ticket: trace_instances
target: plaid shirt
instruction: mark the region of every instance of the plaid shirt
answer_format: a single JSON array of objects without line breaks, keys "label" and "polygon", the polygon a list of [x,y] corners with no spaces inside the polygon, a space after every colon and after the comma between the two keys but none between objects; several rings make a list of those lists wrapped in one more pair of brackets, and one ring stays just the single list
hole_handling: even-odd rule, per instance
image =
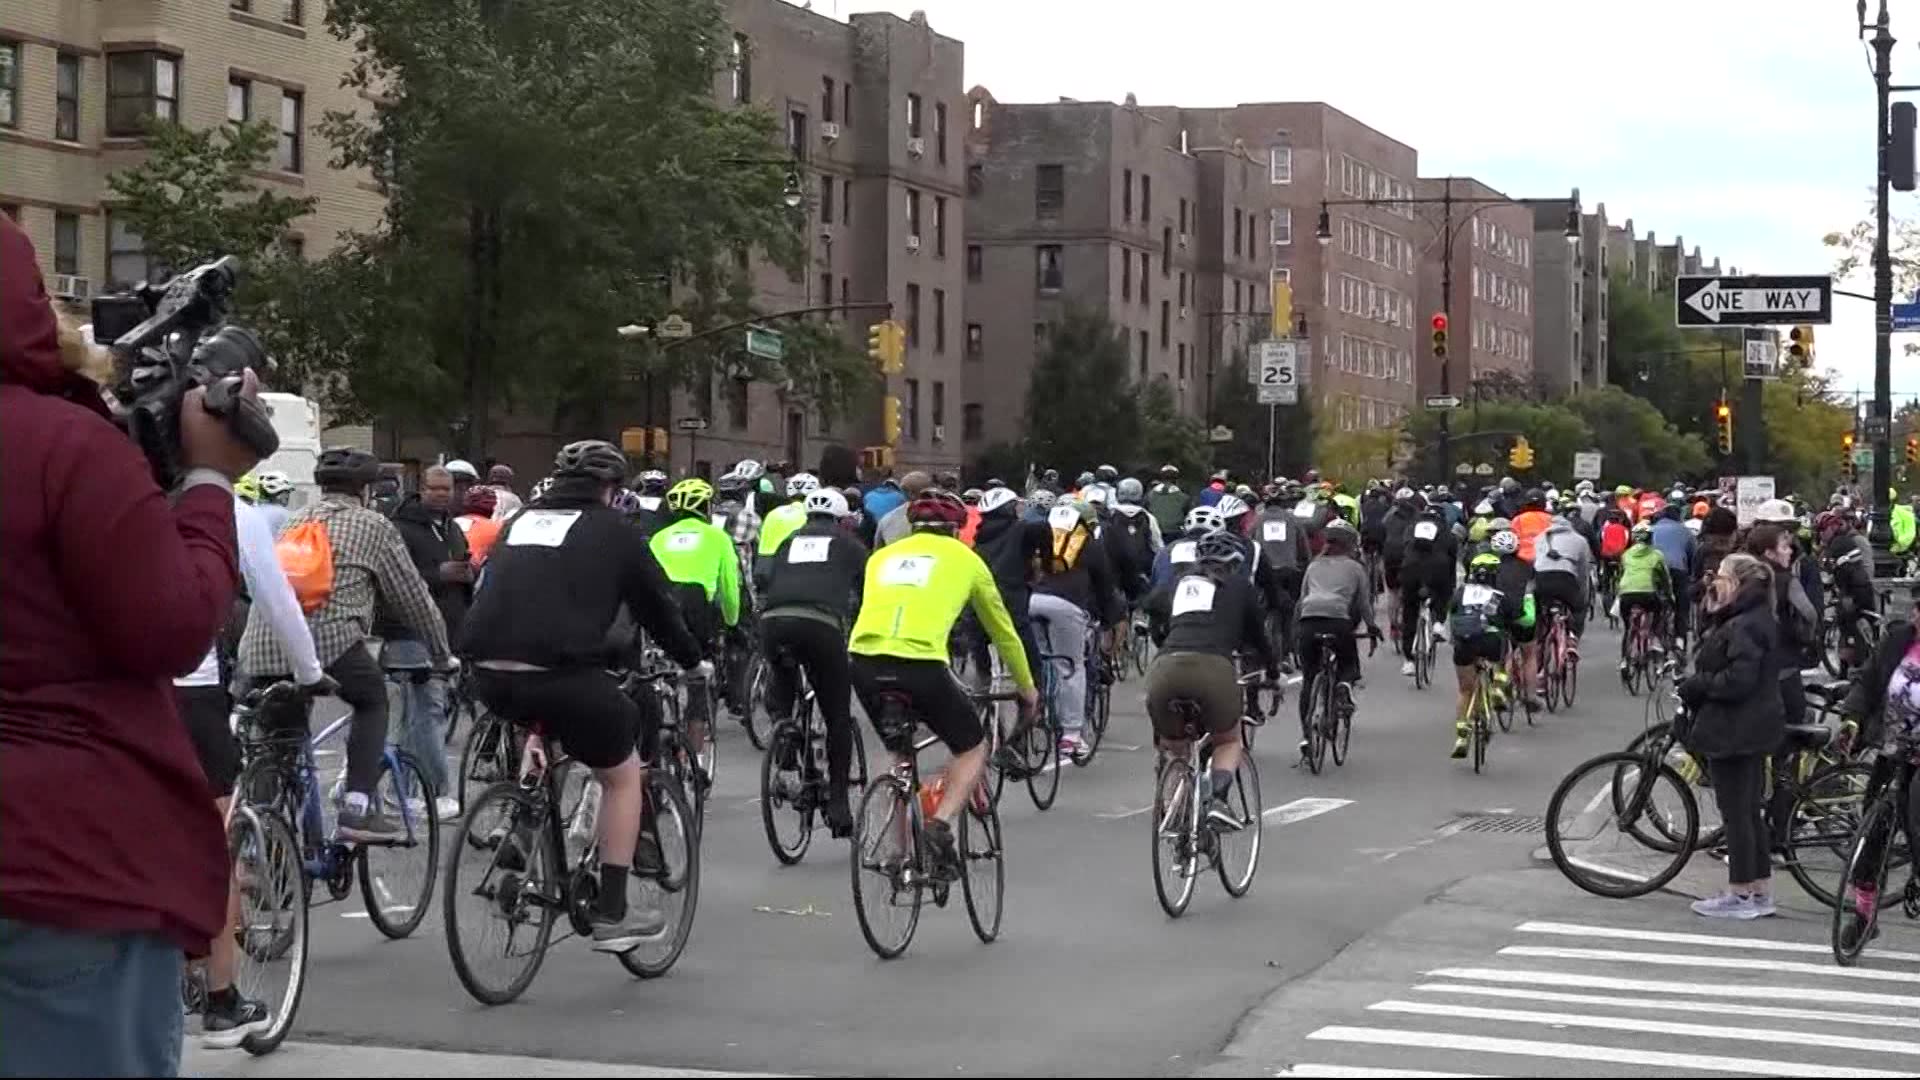
[{"label": "plaid shirt", "polygon": [[[393,523],[351,498],[332,494],[289,517],[287,528],[315,519],[324,520],[333,554],[334,584],[326,606],[306,616],[321,664],[327,667],[369,636],[378,605],[382,603],[427,643],[435,664],[442,664],[450,654],[445,623]],[[249,677],[284,675],[293,665],[263,619],[249,619],[240,647],[240,671]]]}]

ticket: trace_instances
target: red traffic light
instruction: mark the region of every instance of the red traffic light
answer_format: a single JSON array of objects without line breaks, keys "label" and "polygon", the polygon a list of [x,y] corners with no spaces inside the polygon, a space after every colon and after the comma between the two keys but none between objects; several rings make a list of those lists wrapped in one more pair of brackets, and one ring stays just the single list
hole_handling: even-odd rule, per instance
[{"label": "red traffic light", "polygon": [[1432,316],[1431,323],[1432,329],[1436,332],[1444,333],[1448,328],[1448,316],[1443,312],[1437,312]]}]

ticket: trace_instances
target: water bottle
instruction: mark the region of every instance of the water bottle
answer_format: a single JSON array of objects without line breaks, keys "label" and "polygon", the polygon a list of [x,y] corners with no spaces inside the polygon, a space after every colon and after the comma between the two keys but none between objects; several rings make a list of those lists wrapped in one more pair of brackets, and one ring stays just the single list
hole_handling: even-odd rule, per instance
[{"label": "water bottle", "polygon": [[583,857],[595,838],[596,820],[603,788],[597,779],[590,777],[586,783],[579,806],[576,811],[567,833],[567,844],[570,862],[577,864]]}]

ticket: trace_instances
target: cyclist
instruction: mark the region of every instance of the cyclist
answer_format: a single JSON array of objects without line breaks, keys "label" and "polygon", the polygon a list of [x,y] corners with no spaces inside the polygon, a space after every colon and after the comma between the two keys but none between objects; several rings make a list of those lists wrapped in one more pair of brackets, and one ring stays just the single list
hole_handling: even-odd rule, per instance
[{"label": "cyclist", "polygon": [[634,479],[633,488],[638,498],[640,509],[635,516],[636,523],[649,536],[671,522],[673,516],[664,506],[664,499],[668,486],[668,476],[663,470],[650,469],[642,472]]},{"label": "cyclist", "polygon": [[1535,555],[1535,541],[1547,528],[1554,518],[1547,510],[1547,501],[1544,492],[1537,488],[1529,488],[1522,497],[1522,508],[1519,513],[1511,515],[1512,527],[1519,540],[1519,554],[1523,559],[1532,560]]},{"label": "cyclist", "polygon": [[[764,560],[771,557],[777,552],[788,536],[807,524],[812,514],[804,504],[805,497],[821,487],[816,476],[801,471],[786,480],[785,489],[788,501],[770,511],[762,521],[758,540],[757,559]],[[755,579],[757,584],[761,578],[756,563]]]},{"label": "cyclist", "polygon": [[1105,547],[1095,536],[1096,517],[1092,506],[1085,503],[1060,503],[1051,509],[1046,523],[1050,531],[1048,551],[1040,562],[1030,601],[1030,613],[1038,635],[1044,635],[1045,648],[1054,655],[1075,657],[1077,661],[1056,683],[1061,732],[1059,749],[1063,757],[1080,758],[1087,751],[1084,736],[1092,649],[1091,630],[1118,624],[1117,584]]},{"label": "cyclist", "polygon": [[[1535,573],[1533,589],[1541,612],[1550,612],[1554,604],[1561,604],[1568,610],[1570,634],[1567,644],[1569,653],[1577,656],[1580,637],[1584,631],[1588,608],[1588,589],[1592,573],[1593,554],[1591,544],[1566,517],[1554,517],[1536,540],[1532,563]],[[1524,539],[1521,544],[1521,556],[1525,558]]]},{"label": "cyclist", "polygon": [[1410,488],[1402,487],[1395,493],[1392,506],[1382,517],[1379,553],[1382,560],[1384,581],[1389,591],[1398,592],[1401,566],[1405,555],[1407,539],[1411,529],[1424,507],[1424,499]]},{"label": "cyclist", "polygon": [[[851,834],[852,819],[847,797],[852,750],[849,672],[845,638],[859,599],[869,548],[841,523],[851,513],[844,496],[834,489],[814,487],[800,503],[790,503],[771,514],[767,522],[791,507],[800,506],[807,520],[756,566],[764,608],[760,624],[764,656],[775,657],[785,651],[805,673],[827,727],[829,798],[824,814],[833,837],[844,837]],[[794,666],[771,664],[767,710],[775,723],[792,717],[796,689]],[[799,474],[786,485],[792,492],[795,482],[808,474]]]},{"label": "cyclist", "polygon": [[1116,513],[1112,507],[1111,491],[1097,482],[1082,493],[1082,502],[1094,512],[1094,536],[1105,548],[1116,586],[1130,604],[1145,594],[1150,574],[1151,559],[1136,562],[1136,548],[1125,532],[1115,526]]},{"label": "cyclist", "polygon": [[1165,544],[1160,524],[1142,503],[1143,489],[1139,480],[1129,477],[1120,481],[1116,490],[1117,503],[1112,507],[1113,513],[1112,523],[1126,535],[1133,564],[1141,570],[1143,576],[1149,575],[1155,557]]},{"label": "cyclist", "polygon": [[[1630,625],[1635,610],[1649,610],[1653,635],[1648,650],[1656,655],[1666,652],[1664,642],[1668,636],[1665,614],[1675,594],[1670,580],[1671,571],[1664,557],[1652,544],[1652,525],[1642,522],[1634,525],[1631,531],[1631,544],[1621,556],[1617,591],[1623,624]],[[1628,638],[1623,635],[1621,669],[1623,674],[1627,669]]]},{"label": "cyclist", "polygon": [[1308,561],[1304,535],[1293,518],[1286,499],[1278,485],[1270,484],[1265,487],[1263,506],[1253,525],[1255,538],[1259,546],[1261,563],[1268,573],[1266,599],[1270,610],[1277,614],[1281,639],[1275,643],[1283,665],[1289,665],[1293,650],[1293,622],[1301,587],[1301,580]]},{"label": "cyclist", "polygon": [[1200,726],[1212,735],[1210,823],[1225,829],[1240,828],[1227,799],[1243,753],[1241,740],[1232,735],[1242,716],[1244,703],[1233,660],[1236,652],[1250,653],[1261,662],[1268,682],[1277,681],[1278,658],[1266,636],[1261,599],[1240,568],[1245,553],[1225,535],[1216,533],[1197,542],[1198,558],[1170,585],[1154,590],[1143,604],[1153,620],[1161,650],[1147,676],[1146,704],[1158,744],[1171,753],[1184,753],[1185,718],[1172,707],[1179,701],[1195,702],[1201,707]]},{"label": "cyclist", "polygon": [[[1310,647],[1315,638],[1324,634],[1332,639],[1336,664],[1335,705],[1349,715],[1354,709],[1353,691],[1360,681],[1359,656],[1353,632],[1363,622],[1374,642],[1381,638],[1364,570],[1355,558],[1359,540],[1357,530],[1342,520],[1329,523],[1323,533],[1325,549],[1309,563],[1304,575],[1295,636],[1301,647],[1304,683],[1310,688],[1318,666],[1318,650]],[[1301,721],[1305,724],[1312,695],[1302,693],[1300,703]],[[1300,748],[1304,755],[1308,741],[1303,737]]]},{"label": "cyclist", "polygon": [[[1652,520],[1651,544],[1665,557],[1673,590],[1671,597],[1671,629],[1675,640],[1683,640],[1689,632],[1691,600],[1689,587],[1693,557],[1698,540],[1685,526],[1681,518],[1681,507],[1663,503],[1656,509],[1643,515],[1642,520]],[[1658,493],[1650,493],[1655,499],[1659,498]]]},{"label": "cyclist", "polygon": [[[1510,528],[1502,528],[1491,534],[1483,552],[1495,555],[1499,561],[1495,584],[1505,596],[1533,598],[1534,572],[1532,565],[1518,556],[1518,538]],[[1513,625],[1508,628],[1512,650],[1508,658],[1508,669],[1522,673],[1535,670],[1538,666],[1537,621],[1530,620],[1524,625]],[[1521,689],[1522,699],[1530,709],[1539,709],[1540,703],[1528,679]]]},{"label": "cyclist", "polygon": [[[1044,520],[1033,520],[1022,515],[1018,497],[1010,488],[1000,487],[984,491],[979,507],[980,517],[973,548],[989,568],[1026,654],[1030,670],[1039,671],[1039,652],[1030,617],[1032,568],[1051,551],[1052,533]],[[984,677],[991,671],[985,635],[972,633],[974,669]]]},{"label": "cyclist", "polygon": [[261,495],[255,504],[276,538],[283,529],[290,514],[289,503],[295,486],[286,472],[275,470],[264,470],[254,474]]},{"label": "cyclist", "polygon": [[1396,505],[1396,499],[1377,481],[1370,481],[1358,505],[1360,531],[1362,538],[1362,550],[1375,562],[1380,559],[1386,536],[1385,520],[1391,508]]},{"label": "cyclist", "polygon": [[1179,469],[1171,463],[1160,468],[1159,478],[1147,492],[1146,506],[1154,518],[1163,537],[1171,536],[1179,531],[1185,515],[1192,505],[1191,497],[1178,485]]},{"label": "cyclist", "polygon": [[684,668],[700,672],[707,667],[672,598],[669,583],[642,534],[608,504],[625,474],[626,460],[620,449],[602,440],[571,442],[558,453],[553,483],[539,503],[512,518],[496,545],[463,631],[462,650],[473,658],[476,695],[491,710],[515,722],[539,724],[535,738],[560,740],[568,754],[593,770],[603,789],[598,817],[599,887],[592,922],[593,949],[620,954],[663,934],[668,920],[659,908],[627,906],[628,882],[642,828],[646,770],[655,735],[652,720],[607,671],[608,639],[625,610]]},{"label": "cyclist", "polygon": [[[427,645],[432,668],[444,672],[453,666],[444,620],[393,522],[365,505],[368,491],[380,474],[376,457],[358,449],[336,448],[323,451],[314,470],[322,498],[291,516],[282,543],[310,523],[323,532],[330,552],[331,588],[302,590],[296,581],[319,660],[339,686],[339,697],[354,709],[348,744],[346,790],[338,821],[338,834],[349,840],[372,843],[404,839],[405,829],[371,800],[383,766],[389,720],[386,678],[366,645],[377,610],[390,612]],[[292,672],[292,657],[264,620],[250,620],[239,647],[239,671],[249,683],[272,682]]]},{"label": "cyclist", "polygon": [[1422,511],[1410,527],[1399,575],[1398,614],[1395,633],[1404,657],[1401,673],[1408,676],[1415,674],[1414,651],[1420,607],[1423,597],[1431,613],[1433,639],[1437,644],[1446,642],[1446,604],[1453,591],[1459,558],[1456,538],[1437,509],[1428,508]]},{"label": "cyclist", "polygon": [[1180,531],[1155,558],[1152,580],[1153,587],[1158,588],[1171,580],[1179,567],[1192,563],[1197,559],[1196,543],[1200,538],[1224,528],[1226,523],[1214,506],[1195,506],[1187,514]]},{"label": "cyclist", "polygon": [[1620,560],[1631,541],[1630,529],[1633,523],[1629,515],[1611,501],[1602,501],[1595,504],[1589,519],[1597,544],[1599,559],[1601,589],[1604,595],[1616,591],[1611,587],[1620,573]]},{"label": "cyclist", "polygon": [[[1330,502],[1321,498],[1319,485],[1316,479],[1304,488],[1292,511],[1297,521],[1305,531],[1311,554],[1317,555],[1322,551],[1325,528],[1338,516],[1337,509]],[[1317,477],[1317,473],[1310,471],[1308,477]]]},{"label": "cyclist", "polygon": [[[1030,719],[1038,705],[1033,673],[990,570],[984,562],[953,535],[965,519],[965,506],[951,493],[929,488],[908,505],[913,534],[874,553],[866,565],[862,603],[849,646],[851,679],[869,718],[885,717],[884,695],[904,691],[916,716],[945,744],[952,755],[940,804],[925,828],[940,874],[951,881],[961,873],[952,824],[974,792],[987,759],[977,710],[949,668],[948,643],[959,612],[970,607],[999,651],[1019,691],[1022,711]],[[884,731],[876,721],[876,731],[890,752],[903,757],[911,753],[911,732]]]},{"label": "cyclist", "polygon": [[1843,661],[1847,663],[1864,662],[1864,637],[1858,626],[1863,613],[1878,611],[1878,598],[1872,582],[1873,555],[1867,538],[1854,527],[1851,509],[1827,512],[1818,527],[1823,562],[1832,580],[1835,593],[1835,610],[1841,633]]},{"label": "cyclist", "polygon": [[[687,478],[674,485],[666,495],[668,509],[676,515],[674,521],[654,534],[649,546],[672,585],[688,629],[699,644],[703,658],[714,659],[722,632],[732,632],[739,624],[742,604],[739,565],[729,534],[712,519],[714,488],[703,479]],[[702,710],[692,710],[688,719],[695,746],[702,745],[711,734],[702,728],[709,720]]]},{"label": "cyclist", "polygon": [[[1505,663],[1510,639],[1522,626],[1530,630],[1534,623],[1534,598],[1530,591],[1510,595],[1499,587],[1503,559],[1498,554],[1482,553],[1470,559],[1465,580],[1452,594],[1447,621],[1452,634],[1452,654],[1458,689],[1455,734],[1451,757],[1457,759],[1466,757],[1471,733],[1470,711],[1477,683],[1476,661],[1485,660],[1494,666],[1495,695],[1504,694],[1510,682]],[[1513,538],[1511,531],[1502,535]]]},{"label": "cyclist", "polygon": [[[754,509],[754,483],[758,476],[760,467],[757,462],[743,461],[732,470],[720,477],[712,486],[715,493],[708,508],[712,523],[727,532],[730,542],[742,551],[751,552],[757,537],[760,521]],[[742,473],[743,466],[752,466],[755,475],[749,476]]]}]

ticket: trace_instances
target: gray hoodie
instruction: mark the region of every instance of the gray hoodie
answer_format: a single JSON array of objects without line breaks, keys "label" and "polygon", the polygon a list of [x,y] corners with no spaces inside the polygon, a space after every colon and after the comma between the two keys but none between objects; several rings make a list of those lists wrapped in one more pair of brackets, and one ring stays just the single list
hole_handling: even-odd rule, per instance
[{"label": "gray hoodie", "polygon": [[1297,618],[1331,618],[1351,620],[1357,625],[1377,626],[1374,618],[1366,573],[1359,563],[1350,557],[1323,555],[1312,559],[1305,572],[1302,588],[1302,597],[1297,610]]},{"label": "gray hoodie", "polygon": [[1534,571],[1538,574],[1552,572],[1573,573],[1584,588],[1591,575],[1592,553],[1591,545],[1583,535],[1563,519],[1556,518],[1535,541]]}]

